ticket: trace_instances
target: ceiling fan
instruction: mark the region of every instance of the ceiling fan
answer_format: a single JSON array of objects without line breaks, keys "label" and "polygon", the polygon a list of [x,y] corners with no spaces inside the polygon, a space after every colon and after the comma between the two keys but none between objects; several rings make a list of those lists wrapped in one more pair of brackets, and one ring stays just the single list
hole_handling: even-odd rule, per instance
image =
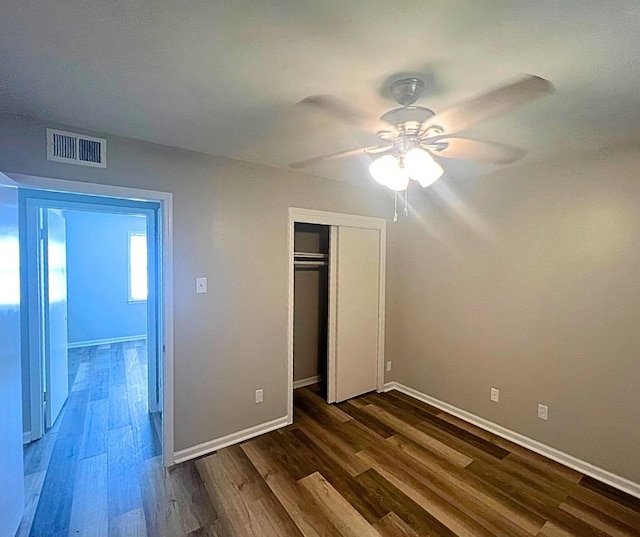
[{"label": "ceiling fan", "polygon": [[[502,144],[455,136],[475,123],[501,113],[507,112],[553,90],[553,86],[548,80],[532,75],[527,75],[522,78],[452,107],[438,114],[427,108],[413,104],[421,97],[425,83],[419,78],[405,78],[395,81],[390,87],[391,93],[400,106],[385,113],[376,121],[349,104],[329,95],[316,95],[305,98],[301,103],[310,104],[347,123],[376,132],[381,144],[319,156],[290,164],[291,168],[297,169],[309,167],[333,160],[364,154],[375,157],[368,170],[376,181],[397,192],[407,191],[410,180],[415,180],[423,187],[427,187],[441,177],[444,171],[436,159],[442,158],[465,159],[508,165],[525,155],[526,150]],[[384,129],[378,128],[382,122]]]}]

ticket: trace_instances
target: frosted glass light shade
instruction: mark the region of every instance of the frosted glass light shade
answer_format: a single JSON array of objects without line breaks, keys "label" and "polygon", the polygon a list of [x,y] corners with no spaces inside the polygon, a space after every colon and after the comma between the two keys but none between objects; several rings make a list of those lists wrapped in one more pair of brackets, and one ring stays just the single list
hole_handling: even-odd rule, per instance
[{"label": "frosted glass light shade", "polygon": [[409,182],[409,176],[404,169],[398,168],[399,172],[388,179],[386,186],[390,189],[396,191],[403,191],[407,189]]},{"label": "frosted glass light shade", "polygon": [[404,167],[401,167],[398,158],[390,154],[385,155],[373,161],[369,166],[369,170],[373,178],[379,183],[395,191],[403,191],[408,187],[409,179],[413,179],[419,182],[422,187],[427,187],[433,183],[443,175],[443,169],[433,159],[428,152],[419,148],[413,148],[406,153],[403,162]]},{"label": "frosted glass light shade", "polygon": [[369,169],[372,176],[376,181],[392,190],[401,191],[406,189],[409,181],[409,177],[404,169],[400,167],[399,163],[396,157],[392,155],[384,155],[370,164]]},{"label": "frosted glass light shade", "polygon": [[419,148],[413,148],[407,152],[404,158],[404,167],[409,177],[419,182],[422,187],[427,187],[433,183],[442,176],[443,170],[439,164],[435,162],[428,152]]},{"label": "frosted glass light shade", "polygon": [[388,154],[376,159],[370,164],[369,169],[370,173],[375,180],[382,185],[387,186],[390,179],[401,171],[397,159],[392,155]]}]

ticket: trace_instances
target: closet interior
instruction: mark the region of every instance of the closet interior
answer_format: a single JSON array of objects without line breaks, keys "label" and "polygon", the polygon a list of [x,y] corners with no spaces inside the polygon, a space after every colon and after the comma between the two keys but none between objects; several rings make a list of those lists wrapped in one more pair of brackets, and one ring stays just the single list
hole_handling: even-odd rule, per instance
[{"label": "closet interior", "polygon": [[294,310],[293,373],[294,389],[313,384],[320,384],[319,395],[327,399],[328,317],[329,289],[329,262],[330,226],[313,224],[296,223],[294,230]]}]

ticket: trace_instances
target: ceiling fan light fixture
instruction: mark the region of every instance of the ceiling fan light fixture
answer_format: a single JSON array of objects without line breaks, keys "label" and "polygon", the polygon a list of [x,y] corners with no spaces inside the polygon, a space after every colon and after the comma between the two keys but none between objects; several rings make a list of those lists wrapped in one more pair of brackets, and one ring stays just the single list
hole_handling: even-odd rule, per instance
[{"label": "ceiling fan light fixture", "polygon": [[419,182],[422,187],[425,188],[431,185],[443,175],[443,169],[432,157],[429,152],[420,148],[414,147],[407,152],[404,158],[404,167],[409,177]]},{"label": "ceiling fan light fixture", "polygon": [[401,162],[399,158],[390,154],[385,155],[373,161],[369,167],[370,174],[379,183],[395,191],[406,191],[410,179],[418,181],[423,188],[429,186],[442,176],[444,170],[433,159],[427,151],[419,148],[413,148],[406,153]]},{"label": "ceiling fan light fixture", "polygon": [[[404,191],[405,215],[408,214],[408,183],[413,179],[426,189],[443,176],[443,169],[433,157],[449,159],[468,159],[499,164],[510,164],[525,154],[523,150],[502,144],[462,137],[460,133],[478,122],[511,110],[553,90],[553,85],[549,81],[533,75],[526,76],[436,114],[428,108],[415,104],[420,98],[424,89],[424,82],[418,78],[410,77],[397,80],[391,85],[391,93],[400,106],[384,113],[377,122],[349,104],[327,95],[312,95],[301,102],[315,105],[333,117],[376,133],[381,142],[375,146],[346,150],[289,164],[294,170],[337,159],[365,154],[374,159],[368,169],[376,182],[394,191],[395,208],[394,221],[397,221],[397,204],[398,192]],[[392,129],[379,130],[380,123],[387,123]]]}]

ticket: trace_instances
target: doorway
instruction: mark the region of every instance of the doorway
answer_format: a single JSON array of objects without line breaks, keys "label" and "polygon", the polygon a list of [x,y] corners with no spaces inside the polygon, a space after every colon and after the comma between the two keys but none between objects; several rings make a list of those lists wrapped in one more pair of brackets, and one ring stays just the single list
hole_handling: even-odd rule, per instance
[{"label": "doorway", "polygon": [[314,390],[329,403],[339,402],[373,390],[382,391],[384,383],[384,307],[386,224],[384,219],[303,209],[289,208],[289,381],[288,422],[293,423],[294,390],[317,380],[322,383]]},{"label": "doorway", "polygon": [[23,320],[29,330],[24,345],[23,394],[25,441],[38,440],[54,425],[69,395],[69,375],[85,369],[68,359],[78,354],[73,349],[145,339],[148,358],[147,375],[148,408],[151,413],[160,410],[160,340],[162,336],[159,324],[158,232],[157,227],[159,207],[157,203],[122,200],[22,189],[20,194],[22,261],[25,269],[22,273],[25,309]]},{"label": "doorway", "polygon": [[[141,505],[141,470],[149,466],[167,466],[173,462],[172,437],[171,379],[167,377],[167,345],[171,350],[171,323],[170,298],[164,295],[170,281],[163,269],[167,259],[166,210],[170,208],[170,194],[166,203],[121,198],[22,188],[20,192],[20,237],[22,262],[23,338],[24,365],[25,439],[25,482],[28,499],[20,534],[49,534],[95,524],[106,513],[137,513]],[[108,252],[119,251],[120,266],[107,263]],[[96,497],[96,503],[89,505],[83,500]],[[122,195],[129,189],[113,188]]]},{"label": "doorway", "polygon": [[[159,374],[159,404],[162,415],[162,464],[167,468],[175,463],[173,409],[173,213],[173,195],[167,192],[120,186],[65,180],[39,176],[10,173],[5,176],[19,188],[45,193],[48,196],[60,194],[68,196],[79,195],[85,200],[87,196],[93,198],[97,202],[119,205],[123,203],[142,201],[155,203],[160,208],[156,211],[158,236],[157,255],[159,262],[157,267],[159,284],[156,300],[158,308],[158,343],[161,349],[161,370]],[[22,329],[21,347],[23,351],[28,347],[28,318],[21,321]],[[21,303],[27,304],[26,286],[21,284],[20,295]],[[23,234],[26,224],[21,217],[19,224],[21,233],[20,240],[24,241]],[[25,260],[21,259],[20,267],[26,267]],[[25,314],[23,307],[20,314]]]}]

